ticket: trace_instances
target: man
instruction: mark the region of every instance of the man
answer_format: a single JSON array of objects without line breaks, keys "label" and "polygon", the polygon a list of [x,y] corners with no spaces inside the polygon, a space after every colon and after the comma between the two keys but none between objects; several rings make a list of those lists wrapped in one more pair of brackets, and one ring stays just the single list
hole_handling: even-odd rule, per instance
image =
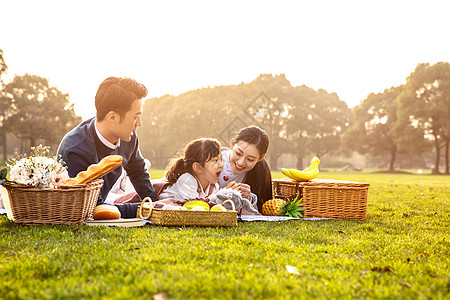
[{"label": "man", "polygon": [[[58,153],[66,163],[70,177],[74,177],[80,172],[85,170],[92,164],[98,163],[104,157],[110,155],[121,155],[123,159],[122,166],[128,175],[133,186],[140,198],[150,197],[154,202],[158,199],[150,180],[150,176],[145,167],[145,163],[139,149],[138,139],[135,130],[142,125],[141,118],[143,111],[144,98],[147,94],[146,87],[132,79],[116,77],[109,77],[101,83],[95,97],[96,117],[84,121],[64,136],[58,148]],[[118,168],[102,177],[104,183],[98,199],[97,205],[103,204],[109,192],[122,173],[122,168]],[[128,203],[117,206],[123,218],[135,218],[139,203]]]}]

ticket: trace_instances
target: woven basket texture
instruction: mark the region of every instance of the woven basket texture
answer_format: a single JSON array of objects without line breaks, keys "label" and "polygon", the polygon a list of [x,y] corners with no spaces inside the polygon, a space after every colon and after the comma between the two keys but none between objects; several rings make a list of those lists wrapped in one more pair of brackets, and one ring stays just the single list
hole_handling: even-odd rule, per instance
[{"label": "woven basket texture", "polygon": [[303,213],[303,217],[308,218],[320,217],[319,218],[351,219],[366,220],[367,201],[369,184],[360,182],[336,180],[318,179],[305,182],[299,182],[289,179],[272,179],[273,193],[275,197],[285,198],[294,196],[298,194],[302,199],[302,203],[306,209]]},{"label": "woven basket texture", "polygon": [[13,184],[8,184],[4,186],[8,192],[13,219],[16,223],[33,224],[65,224],[69,225],[76,224],[81,224],[92,217],[93,210],[97,203],[99,193],[103,183],[103,179],[98,179],[86,184],[69,186],[64,186],[58,189],[53,189],[47,188],[43,189]]},{"label": "woven basket texture", "polygon": [[137,216],[147,219],[156,225],[171,226],[212,226],[237,227],[237,211],[203,211],[181,210],[167,210],[151,208],[143,203],[138,209]]}]

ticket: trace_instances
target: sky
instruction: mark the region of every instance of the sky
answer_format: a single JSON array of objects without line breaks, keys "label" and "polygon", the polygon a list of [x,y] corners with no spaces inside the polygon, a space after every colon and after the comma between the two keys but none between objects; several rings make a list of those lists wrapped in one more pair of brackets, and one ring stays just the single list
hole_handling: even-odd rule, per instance
[{"label": "sky", "polygon": [[77,114],[86,119],[95,115],[94,99],[99,84],[109,76],[131,77],[144,84],[149,91],[148,97],[158,97],[168,94],[175,95],[199,88],[248,83],[263,73],[284,74],[293,86],[303,85],[336,93],[350,107],[357,105],[371,93],[378,93],[388,88],[402,84],[419,63],[433,63],[450,60],[449,16],[450,0],[406,1],[400,0],[356,1],[336,0],[298,1],[233,0],[225,1],[159,1],[113,0],[41,1],[5,0],[0,5],[0,45],[9,71],[3,79],[7,82],[16,75],[31,74],[48,78],[51,85],[68,94]]}]

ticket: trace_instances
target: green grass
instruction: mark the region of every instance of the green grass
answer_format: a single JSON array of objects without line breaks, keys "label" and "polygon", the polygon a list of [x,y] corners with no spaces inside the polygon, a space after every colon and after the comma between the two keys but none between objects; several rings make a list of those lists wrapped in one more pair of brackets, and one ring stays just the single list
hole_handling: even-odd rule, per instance
[{"label": "green grass", "polygon": [[[368,299],[374,298],[393,299],[449,299],[449,287],[450,176],[396,174],[392,175],[366,172],[321,172],[320,178],[362,181],[370,183],[366,221],[336,220],[239,223],[237,228],[168,227],[147,226],[140,228],[108,228],[81,226],[26,226],[13,224],[4,215],[0,217],[0,299],[76,299],[85,298],[148,299],[159,292],[171,299],[307,299],[311,298]],[[299,274],[287,273],[286,265],[297,267]],[[152,178],[160,177],[159,170],[152,170]],[[274,171],[274,177],[283,177],[280,173]]]}]

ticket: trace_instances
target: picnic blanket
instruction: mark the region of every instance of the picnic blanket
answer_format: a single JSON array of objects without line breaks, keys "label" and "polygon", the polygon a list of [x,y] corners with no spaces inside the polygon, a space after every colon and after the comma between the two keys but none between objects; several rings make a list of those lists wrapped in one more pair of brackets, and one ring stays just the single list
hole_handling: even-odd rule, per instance
[{"label": "picnic blanket", "polygon": [[329,218],[297,218],[285,216],[274,216],[254,215],[241,215],[240,217],[242,221],[246,221],[250,222],[255,221],[263,221],[267,222],[274,221],[282,221],[295,220],[312,221],[325,220],[329,220]]},{"label": "picnic blanket", "polygon": [[[283,216],[274,216],[254,215],[241,215],[239,221],[249,222],[258,221],[270,222],[271,221],[280,221],[297,220],[310,221],[331,220],[328,218],[298,218]],[[0,215],[5,214],[6,214],[6,209],[2,208],[0,208]],[[144,220],[144,224],[153,224],[148,220]]]}]

